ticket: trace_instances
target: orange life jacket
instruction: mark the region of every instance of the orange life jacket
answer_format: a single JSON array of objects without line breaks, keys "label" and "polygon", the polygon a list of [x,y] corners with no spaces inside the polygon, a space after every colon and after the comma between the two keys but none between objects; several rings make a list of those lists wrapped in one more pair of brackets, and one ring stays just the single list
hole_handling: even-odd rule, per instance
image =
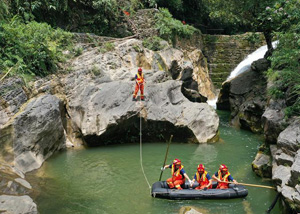
[{"label": "orange life jacket", "polygon": [[197,182],[198,182],[200,186],[205,185],[206,185],[210,182],[209,181],[206,176],[207,175],[207,171],[204,171],[204,173],[202,173],[201,177],[200,174],[197,170],[196,174]]},{"label": "orange life jacket", "polygon": [[172,168],[171,172],[173,181],[178,180],[183,180],[185,179],[181,174],[180,172],[182,168],[183,169],[184,166],[182,165],[181,164],[180,168],[175,171],[175,166],[176,165],[172,164]]},{"label": "orange life jacket", "polygon": [[137,73],[137,79],[136,80],[138,81],[136,82],[140,84],[144,82],[144,77],[143,72],[140,76],[139,73]]}]

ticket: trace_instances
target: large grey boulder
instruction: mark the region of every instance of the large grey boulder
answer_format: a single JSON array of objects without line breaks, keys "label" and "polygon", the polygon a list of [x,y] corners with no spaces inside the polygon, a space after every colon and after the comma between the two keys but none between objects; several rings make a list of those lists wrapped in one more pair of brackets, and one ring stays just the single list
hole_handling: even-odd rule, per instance
[{"label": "large grey boulder", "polygon": [[0,130],[1,137],[0,142],[2,146],[2,155],[8,163],[11,163],[16,168],[24,173],[31,171],[40,167],[44,160],[51,156],[55,151],[61,149],[64,145],[65,140],[62,119],[61,120],[63,107],[62,102],[59,98],[51,95],[41,95],[40,97],[31,99],[27,104],[22,111],[18,113],[15,117]]},{"label": "large grey boulder", "polygon": [[262,123],[266,142],[275,144],[279,135],[284,129],[283,121],[284,117],[284,112],[283,110],[285,106],[284,101],[278,101],[270,100],[269,104],[262,116]]},{"label": "large grey boulder", "polygon": [[291,176],[291,169],[290,167],[281,165],[273,167],[275,166],[273,164],[272,175],[272,179],[280,186],[288,185],[287,184]]},{"label": "large grey boulder", "polygon": [[148,141],[167,139],[172,133],[175,140],[199,142],[201,143],[211,141],[217,136],[219,120],[215,111],[205,103],[193,103],[183,96],[181,92],[182,82],[172,80],[162,83],[150,83],[146,84],[145,92],[146,98],[145,102],[133,102],[132,97],[134,82],[120,81],[106,82],[99,84],[95,84],[102,81],[99,79],[94,81],[88,75],[79,82],[76,76],[72,75],[66,81],[67,89],[69,83],[77,82],[78,84],[71,90],[67,90],[69,103],[68,108],[69,113],[72,119],[80,130],[88,144],[93,145],[121,142],[126,142],[137,141],[139,135],[140,121],[139,117],[142,117],[143,139]]},{"label": "large grey boulder", "polygon": [[298,213],[300,210],[300,195],[298,191],[296,189],[289,186],[283,186],[283,187],[281,192],[284,199],[292,208],[294,212],[292,213]]},{"label": "large grey boulder", "polygon": [[1,213],[14,214],[36,214],[38,213],[36,204],[33,201],[29,196],[14,196],[4,195],[0,195],[0,207]]},{"label": "large grey boulder", "polygon": [[296,153],[300,147],[300,120],[296,120],[291,124],[283,131],[282,131],[279,135],[277,143],[278,147],[282,149],[285,153],[291,155],[291,156],[295,156]]}]

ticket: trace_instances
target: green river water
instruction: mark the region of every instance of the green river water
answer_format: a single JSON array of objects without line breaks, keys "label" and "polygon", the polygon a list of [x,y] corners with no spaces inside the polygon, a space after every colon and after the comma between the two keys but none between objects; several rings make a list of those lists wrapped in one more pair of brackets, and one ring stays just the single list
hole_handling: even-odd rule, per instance
[{"label": "green river water", "polygon": [[[56,154],[48,160],[39,171],[44,171],[43,178],[39,179],[38,189],[40,193],[36,199],[40,214],[77,214],[81,213],[92,214],[101,213],[114,214],[141,213],[158,214],[162,213],[171,214],[177,214],[184,206],[191,206],[199,210],[204,214],[263,214],[268,208],[277,194],[274,190],[252,187],[248,187],[249,194],[246,198],[240,199],[214,200],[171,200],[154,198],[150,197],[150,190],[143,175],[140,164],[140,148],[138,143],[134,144],[107,146],[77,150],[70,150]],[[262,137],[243,130],[238,130],[228,125],[229,112],[218,112],[220,119],[220,142],[212,144],[194,144],[172,143],[169,150],[168,165],[175,158],[181,159],[185,169],[190,178],[194,175],[198,164],[203,163],[210,175],[216,172],[221,163],[226,164],[234,178],[239,182],[266,185],[271,185],[270,181],[265,181],[255,175],[251,168],[251,164],[262,141]],[[158,180],[166,151],[167,143],[143,143],[143,164],[146,175],[151,185]],[[163,180],[167,179],[171,174],[168,168],[163,174]],[[281,212],[277,204],[271,213],[276,214]]]}]

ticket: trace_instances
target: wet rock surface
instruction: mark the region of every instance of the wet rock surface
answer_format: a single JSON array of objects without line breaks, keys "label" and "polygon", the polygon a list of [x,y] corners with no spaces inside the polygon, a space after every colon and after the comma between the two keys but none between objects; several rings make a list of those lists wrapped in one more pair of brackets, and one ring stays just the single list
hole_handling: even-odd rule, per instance
[{"label": "wet rock surface", "polygon": [[217,103],[217,108],[223,110],[231,110],[231,122],[236,125],[240,126],[241,128],[250,130],[253,132],[262,132],[262,122],[261,117],[265,111],[266,99],[265,97],[266,95],[267,82],[261,70],[265,67],[258,64],[265,63],[265,60],[256,62],[255,70],[251,69],[242,73],[236,77],[223,83],[222,86]]}]

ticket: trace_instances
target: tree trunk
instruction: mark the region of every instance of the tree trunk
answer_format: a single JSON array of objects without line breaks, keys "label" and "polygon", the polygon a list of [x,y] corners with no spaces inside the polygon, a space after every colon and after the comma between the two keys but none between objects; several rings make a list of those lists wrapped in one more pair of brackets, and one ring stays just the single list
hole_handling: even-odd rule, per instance
[{"label": "tree trunk", "polygon": [[265,59],[266,57],[266,59],[271,56],[273,51],[272,40],[271,30],[264,30],[264,35],[267,45],[268,50],[264,56]]}]

